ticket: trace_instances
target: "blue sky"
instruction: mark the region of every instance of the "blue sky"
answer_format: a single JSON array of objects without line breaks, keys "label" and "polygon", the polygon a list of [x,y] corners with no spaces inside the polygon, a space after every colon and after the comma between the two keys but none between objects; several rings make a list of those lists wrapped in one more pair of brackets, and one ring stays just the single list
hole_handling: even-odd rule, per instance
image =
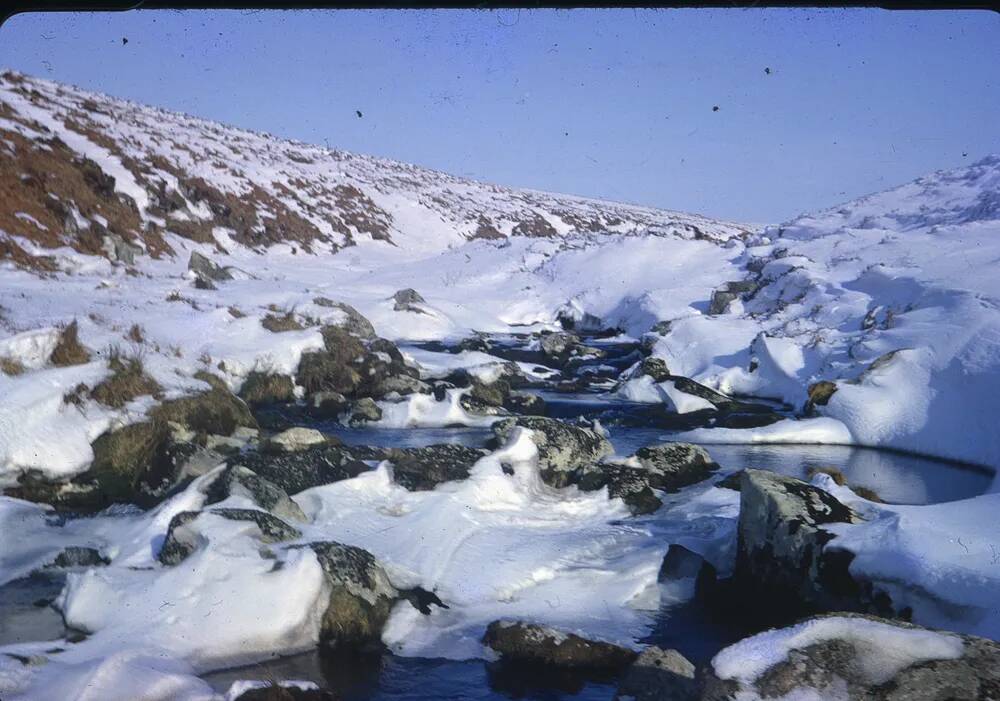
[{"label": "blue sky", "polygon": [[123,97],[300,140],[398,159],[497,183],[622,200],[753,222],[776,222],[1000,151],[1000,15],[985,12],[850,10],[627,10],[373,11],[133,11],[121,13],[17,15],[0,27],[0,65]]}]

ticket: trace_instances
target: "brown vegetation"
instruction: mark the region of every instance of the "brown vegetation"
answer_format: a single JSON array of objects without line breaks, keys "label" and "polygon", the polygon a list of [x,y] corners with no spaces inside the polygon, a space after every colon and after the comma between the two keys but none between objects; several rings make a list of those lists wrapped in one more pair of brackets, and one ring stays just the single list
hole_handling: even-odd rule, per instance
[{"label": "brown vegetation", "polygon": [[62,329],[58,342],[50,357],[50,362],[57,366],[69,366],[82,364],[90,361],[90,352],[79,342],[77,321],[75,320]]},{"label": "brown vegetation", "polygon": [[124,356],[118,348],[112,348],[109,353],[108,365],[113,373],[92,389],[89,395],[96,401],[113,408],[120,408],[139,396],[150,395],[159,398],[162,390],[158,383],[146,374],[140,355]]}]

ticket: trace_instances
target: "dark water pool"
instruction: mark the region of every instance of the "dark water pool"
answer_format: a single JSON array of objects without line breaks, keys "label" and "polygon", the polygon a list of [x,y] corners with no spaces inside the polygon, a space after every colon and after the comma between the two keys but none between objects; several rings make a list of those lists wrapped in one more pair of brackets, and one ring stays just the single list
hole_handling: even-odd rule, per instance
[{"label": "dark water pool", "polygon": [[203,677],[216,689],[223,692],[235,681],[243,679],[287,679],[310,680],[330,689],[347,701],[418,701],[439,700],[498,701],[506,699],[608,701],[613,697],[616,685],[612,680],[598,680],[526,670],[511,669],[481,661],[455,661],[397,657],[392,655],[366,656],[327,652],[306,653],[251,666],[215,672]]}]

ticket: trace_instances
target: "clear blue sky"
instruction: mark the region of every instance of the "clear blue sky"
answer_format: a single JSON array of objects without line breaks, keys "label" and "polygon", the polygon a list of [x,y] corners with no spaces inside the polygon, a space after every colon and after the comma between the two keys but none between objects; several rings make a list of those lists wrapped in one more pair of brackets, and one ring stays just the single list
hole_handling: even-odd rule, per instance
[{"label": "clear blue sky", "polygon": [[629,201],[754,222],[773,222],[894,185],[936,169],[961,165],[1000,148],[1000,15],[984,12],[849,10],[628,10],[454,11],[132,11],[124,13],[18,15],[0,27],[0,65],[119,96],[304,141],[384,156],[498,183]]}]

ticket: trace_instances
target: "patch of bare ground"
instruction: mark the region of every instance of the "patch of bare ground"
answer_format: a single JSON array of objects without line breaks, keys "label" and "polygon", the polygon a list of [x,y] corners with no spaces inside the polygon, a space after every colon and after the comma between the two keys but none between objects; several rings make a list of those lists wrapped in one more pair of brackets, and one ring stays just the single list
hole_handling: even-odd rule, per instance
[{"label": "patch of bare ground", "polygon": [[288,311],[281,314],[269,313],[261,319],[261,325],[266,329],[274,333],[279,333],[296,330],[302,330],[306,327],[296,318],[293,312]]}]

